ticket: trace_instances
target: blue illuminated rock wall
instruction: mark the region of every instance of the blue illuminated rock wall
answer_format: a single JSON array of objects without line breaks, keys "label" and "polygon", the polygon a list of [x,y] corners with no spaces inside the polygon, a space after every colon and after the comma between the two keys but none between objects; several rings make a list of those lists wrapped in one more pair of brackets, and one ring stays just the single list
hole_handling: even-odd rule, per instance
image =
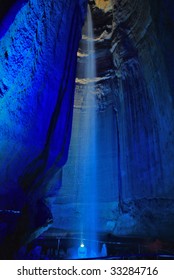
[{"label": "blue illuminated rock wall", "polygon": [[[98,48],[97,65],[99,78],[107,75],[107,82],[97,82],[99,107],[102,111],[98,129],[102,140],[99,144],[101,151],[111,151],[112,157],[100,162],[99,179],[101,183],[101,196],[107,192],[109,199],[116,200],[109,215],[108,204],[101,206],[101,212],[114,234],[158,235],[161,231],[164,235],[167,227],[174,231],[173,187],[174,153],[173,91],[174,87],[173,24],[173,2],[168,0],[114,0],[113,11],[106,12],[94,8],[97,25],[95,31],[98,37],[102,35],[95,48]],[[63,0],[55,1],[37,0],[7,0],[8,5],[0,11],[2,12],[0,30],[0,129],[0,191],[1,243],[18,246],[21,242],[37,229],[39,234],[53,219],[43,200],[50,201],[61,184],[61,168],[67,158],[71,128],[74,85],[76,66],[76,56],[87,0]],[[72,199],[69,195],[72,191],[71,181],[68,177],[67,184],[68,201]],[[67,208],[61,205],[63,211],[68,217],[69,226],[72,221]],[[107,179],[110,174],[110,165],[115,177],[108,184]],[[101,174],[106,165],[108,169],[104,178]],[[109,190],[112,181],[112,194]],[[106,147],[105,140],[110,137]],[[59,217],[55,210],[55,219]],[[11,8],[10,3],[17,3]]]},{"label": "blue illuminated rock wall", "polygon": [[[98,198],[98,210],[101,223],[98,232],[110,232],[116,235],[161,236],[172,236],[174,232],[174,209],[173,205],[174,193],[174,179],[173,175],[174,165],[174,123],[173,94],[174,82],[173,75],[174,71],[173,54],[174,41],[173,36],[173,5],[172,1],[115,0],[112,8],[105,12],[101,5],[99,9],[94,1],[90,1],[93,14],[94,28],[96,39],[96,55],[97,71],[96,96],[98,104],[97,123],[97,144],[98,150],[97,167],[97,182],[99,191]],[[54,226],[70,230],[78,230],[81,205],[78,195],[80,191],[77,174],[80,169],[81,156],[77,156],[78,134],[82,137],[82,129],[78,131],[78,114],[82,121],[83,109],[83,87],[77,84],[74,114],[74,128],[69,160],[64,169],[63,186],[57,199],[57,203],[53,204]],[[83,78],[85,59],[82,54],[79,59],[77,75],[79,79]],[[76,164],[76,156],[80,159],[78,163],[80,167]],[[70,198],[69,194],[70,190],[74,190]]]},{"label": "blue illuminated rock wall", "polygon": [[[173,187],[174,181],[173,177],[174,163],[173,135],[174,127],[173,119],[174,115],[173,106],[173,92],[171,88],[171,77],[173,72],[168,72],[168,55],[173,59],[173,53],[167,54],[165,46],[168,40],[173,47],[173,40],[168,35],[173,25],[164,27],[161,23],[162,17],[162,9],[155,20],[153,16],[154,8],[144,1],[140,1],[137,5],[136,10],[141,17],[133,17],[134,12],[130,13],[131,9],[125,9],[123,0],[118,7],[121,16],[127,11],[126,17],[120,16],[116,8],[116,24],[115,37],[113,43],[113,51],[114,63],[117,70],[117,87],[118,91],[116,91],[117,101],[115,106],[118,111],[119,126],[121,141],[121,161],[123,192],[123,197],[126,199],[130,198],[155,197],[165,197],[170,198],[174,196]],[[167,35],[166,39],[157,33],[156,29],[156,25],[160,25],[163,31]],[[134,3],[127,1],[127,6],[131,7]],[[165,21],[170,20],[170,13]],[[172,70],[173,65],[169,64]]]},{"label": "blue illuminated rock wall", "polygon": [[[36,217],[40,211],[38,201],[50,195],[53,196],[55,191],[61,185],[61,168],[67,160],[71,129],[73,100],[76,69],[76,55],[81,34],[81,30],[86,12],[86,1],[82,0],[71,1],[67,0],[54,1],[40,0],[30,0],[26,1],[19,1],[11,8],[9,4],[7,15],[3,14],[1,22],[0,59],[0,135],[1,139],[0,166],[0,212],[8,214],[7,210],[18,210],[20,218],[22,213],[27,216],[28,229],[22,228],[30,233],[37,227],[50,222],[51,216],[48,210],[43,210],[47,213],[45,219]],[[7,237],[9,228],[5,218],[3,224],[5,233]],[[43,221],[38,223],[39,218]]]},{"label": "blue illuminated rock wall", "polygon": [[[115,1],[116,4],[114,17],[115,23],[115,28],[112,45],[113,59],[116,71],[116,75],[113,88],[115,92],[115,109],[117,113],[120,142],[120,172],[121,200],[123,215],[117,217],[116,222],[115,233],[127,234],[154,235],[158,236],[172,235],[174,231],[174,226],[173,222],[174,214],[173,202],[174,194],[174,179],[173,175],[174,165],[174,127],[173,88],[173,75],[174,71],[173,60],[173,51],[174,41],[172,36],[173,32],[173,15],[171,12],[174,4],[169,1],[131,1]],[[166,228],[171,229],[166,233]],[[136,5],[136,9],[132,8]]]}]

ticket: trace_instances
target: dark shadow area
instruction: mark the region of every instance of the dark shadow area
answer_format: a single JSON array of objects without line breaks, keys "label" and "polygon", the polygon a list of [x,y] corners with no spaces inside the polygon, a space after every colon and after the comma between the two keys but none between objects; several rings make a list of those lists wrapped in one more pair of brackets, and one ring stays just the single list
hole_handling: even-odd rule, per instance
[{"label": "dark shadow area", "polygon": [[10,26],[13,22],[16,15],[23,5],[27,3],[29,1],[27,0],[7,0],[4,2],[0,2],[0,39],[3,37],[9,28]]},{"label": "dark shadow area", "polygon": [[[174,242],[171,240],[169,240],[154,238],[122,237],[109,235],[101,235],[99,240],[96,240],[99,251],[101,253],[103,244],[105,244],[107,251],[107,255],[102,256],[102,255],[91,258],[93,259],[110,259],[117,260],[115,259],[128,260],[168,260],[166,259],[174,260]],[[80,243],[80,236],[77,234],[68,234],[65,236],[48,236],[43,235],[31,242],[16,255],[16,259],[41,260],[58,260],[75,259],[79,259],[78,257],[74,257]],[[85,245],[88,249],[88,241],[87,239],[83,241]],[[84,259],[91,259],[87,257]]]}]

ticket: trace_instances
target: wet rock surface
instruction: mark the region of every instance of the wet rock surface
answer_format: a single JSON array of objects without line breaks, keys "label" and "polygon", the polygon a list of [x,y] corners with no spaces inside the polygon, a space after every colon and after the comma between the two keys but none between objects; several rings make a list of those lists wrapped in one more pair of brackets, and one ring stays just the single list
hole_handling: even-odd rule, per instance
[{"label": "wet rock surface", "polygon": [[[168,10],[173,9],[172,1],[142,1],[117,0],[113,1],[89,1],[92,10],[95,39],[95,46],[97,73],[96,84],[96,98],[98,106],[98,145],[100,152],[97,178],[101,191],[99,195],[102,204],[105,200],[106,206],[102,206],[105,211],[100,209],[101,219],[105,220],[105,224],[113,222],[116,226],[113,234],[147,234],[149,228],[149,235],[169,235],[173,233],[172,219],[174,211],[172,204],[174,194],[173,189],[174,182],[173,177],[174,164],[173,105],[173,56],[172,52],[173,44],[173,14]],[[84,104],[83,88],[85,83],[83,73],[86,57],[82,55],[85,51],[85,38],[80,43],[78,60],[77,81],[75,100],[75,114],[81,110],[84,114]],[[73,185],[68,183],[65,177],[69,174],[74,178],[70,170],[73,169],[74,155],[70,148],[70,158],[64,170],[63,187],[60,193],[62,201],[67,199],[67,194],[70,187],[78,194],[77,184]],[[111,214],[115,200],[117,202],[115,220]],[[163,201],[170,199],[166,217]],[[78,224],[80,214],[80,210],[74,219],[74,226]],[[145,213],[147,208],[153,219],[148,219]],[[128,208],[128,213],[125,209],[128,200],[133,206]],[[141,207],[136,208],[137,201],[142,202]],[[113,137],[105,137],[110,134],[111,128]],[[54,212],[58,210],[55,203]],[[167,234],[166,227],[171,228]],[[78,199],[73,196],[74,200],[78,203]],[[113,184],[116,188],[113,193]],[[66,228],[66,217],[64,223]],[[102,230],[106,231],[107,226]],[[157,201],[151,204],[153,200]],[[157,205],[161,205],[161,209]]]},{"label": "wet rock surface", "polygon": [[[78,222],[81,204],[78,200],[78,186],[72,183],[74,176],[73,169],[74,161],[71,155],[63,173],[63,185],[62,181],[62,167],[67,160],[71,129],[73,103],[78,112],[84,112],[84,103],[83,88],[85,83],[83,70],[85,65],[86,45],[85,30],[79,47],[83,21],[86,14],[86,1],[48,1],[30,1],[16,1],[17,5],[11,11],[10,6],[14,1],[6,1],[7,5],[1,10],[0,55],[1,72],[0,83],[0,135],[1,139],[0,172],[1,245],[8,249],[16,238],[18,244],[6,257],[10,258],[21,245],[19,237],[24,236],[23,243],[32,236],[37,236],[49,226],[53,219],[55,227],[69,227],[73,217],[75,226]],[[94,1],[89,1],[93,17],[95,40],[97,76],[95,97],[97,101],[98,135],[100,156],[98,160],[98,183],[101,189],[99,197],[101,201],[101,227],[98,231],[109,232],[115,234],[163,236],[167,234],[173,234],[173,192],[174,148],[173,96],[174,90],[173,67],[174,63],[173,48],[173,1],[155,0],[132,0]],[[74,102],[74,83],[76,75],[76,93]],[[53,216],[50,212],[48,205],[51,205]],[[76,70],[76,59],[78,59],[77,75]],[[165,234],[165,228],[171,229]],[[37,218],[42,215],[42,222]],[[76,208],[71,207],[73,202]],[[8,11],[8,17],[4,16]]]},{"label": "wet rock surface", "polygon": [[[0,115],[1,121],[0,125],[1,137],[0,172],[0,210],[20,211],[20,217],[15,229],[11,229],[5,219],[1,227],[8,228],[3,246],[6,246],[6,253],[16,239],[16,244],[14,250],[9,249],[8,259],[12,256],[13,252],[36,231],[40,228],[39,234],[49,225],[51,214],[45,215],[43,209],[48,207],[48,200],[50,201],[61,184],[61,169],[67,158],[71,130],[73,102],[76,70],[76,55],[81,35],[81,30],[86,12],[86,1],[46,1],[42,0],[36,1],[31,0],[27,1],[7,1],[7,9],[2,10],[0,53],[1,74],[0,81]],[[43,201],[44,207],[37,206],[39,201]],[[39,214],[44,218],[38,221]]]}]

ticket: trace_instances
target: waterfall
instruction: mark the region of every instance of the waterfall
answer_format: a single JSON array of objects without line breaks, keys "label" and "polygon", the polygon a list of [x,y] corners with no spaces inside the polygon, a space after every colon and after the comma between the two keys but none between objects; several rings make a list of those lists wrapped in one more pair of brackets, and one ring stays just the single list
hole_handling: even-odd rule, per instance
[{"label": "waterfall", "polygon": [[[96,72],[96,65],[94,41],[92,18],[89,6],[86,20],[83,31],[83,36],[80,47],[83,54],[85,63],[82,72],[82,80],[77,84],[75,96],[73,118],[73,123],[71,140],[68,161],[63,170],[63,186],[60,190],[59,195],[61,206],[61,197],[69,204],[65,219],[60,218],[59,223],[73,234],[78,234],[78,244],[74,243],[73,252],[70,253],[69,257],[74,258],[96,257],[98,254],[98,241],[97,231],[99,227],[98,216],[98,186],[97,175],[98,167],[97,163],[98,159],[97,132],[97,127],[96,123],[98,114],[97,113],[96,90],[95,86]],[[77,89],[80,84],[80,93]]]},{"label": "waterfall", "polygon": [[96,105],[95,82],[94,82],[96,75],[96,63],[95,58],[94,39],[92,19],[90,8],[88,7],[87,21],[86,25],[87,29],[86,35],[87,45],[87,56],[86,60],[85,73],[86,85],[84,88],[84,106],[83,119],[81,135],[79,144],[81,148],[81,153],[84,155],[79,158],[84,159],[80,162],[81,166],[81,175],[80,173],[81,181],[80,187],[81,189],[81,201],[83,206],[81,220],[81,242],[84,249],[85,241],[85,238],[88,246],[87,251],[87,256],[89,257],[97,255],[97,233],[96,235],[97,227],[97,184],[96,177],[97,167],[96,132]]}]

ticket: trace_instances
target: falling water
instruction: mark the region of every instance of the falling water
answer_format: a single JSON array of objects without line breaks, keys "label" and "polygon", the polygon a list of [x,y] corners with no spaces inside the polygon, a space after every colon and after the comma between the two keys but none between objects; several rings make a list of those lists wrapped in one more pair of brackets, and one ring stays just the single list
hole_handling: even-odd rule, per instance
[{"label": "falling water", "polygon": [[97,227],[97,187],[96,176],[97,168],[96,164],[97,160],[96,145],[96,105],[95,82],[94,82],[96,75],[96,64],[95,57],[94,40],[93,27],[91,13],[90,9],[88,6],[87,23],[87,53],[85,74],[86,84],[84,88],[85,101],[84,101],[83,124],[83,128],[81,136],[81,141],[80,143],[84,161],[81,162],[81,175],[82,179],[81,190],[81,200],[83,207],[82,211],[81,228],[81,241],[85,246],[85,238],[87,242],[87,257],[95,257],[97,254],[97,233],[96,235]]}]

